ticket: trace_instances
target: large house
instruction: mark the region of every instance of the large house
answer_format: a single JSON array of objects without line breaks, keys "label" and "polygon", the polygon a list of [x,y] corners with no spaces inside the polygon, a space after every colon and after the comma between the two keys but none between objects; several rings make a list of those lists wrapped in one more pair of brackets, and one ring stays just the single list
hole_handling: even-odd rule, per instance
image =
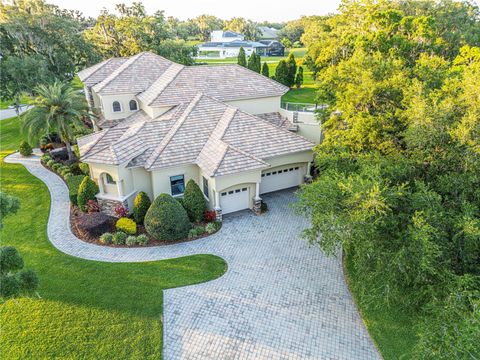
[{"label": "large house", "polygon": [[112,58],[81,71],[79,76],[85,87],[85,92],[90,108],[99,115],[95,133],[77,139],[82,161],[89,164],[91,177],[98,184],[100,191],[97,197],[104,211],[109,212],[120,203],[131,210],[134,197],[140,190],[145,192],[153,199],[163,192],[180,198],[188,181],[192,179],[200,186],[210,209],[214,209],[219,219],[224,214],[248,208],[259,211],[262,194],[302,184],[310,173],[313,143],[294,132],[299,130],[288,118],[280,113],[281,96],[287,92],[288,88],[266,77],[237,65],[205,66],[183,66],[151,53],[144,52],[127,58]]},{"label": "large house", "polygon": [[237,57],[240,51],[240,47],[244,49],[247,56],[249,56],[254,52],[259,55],[266,56],[268,52],[268,45],[258,42],[245,40],[245,35],[228,30],[217,30],[211,32],[210,41],[197,45],[198,53],[196,58],[203,59],[217,58],[222,59],[232,57]]}]

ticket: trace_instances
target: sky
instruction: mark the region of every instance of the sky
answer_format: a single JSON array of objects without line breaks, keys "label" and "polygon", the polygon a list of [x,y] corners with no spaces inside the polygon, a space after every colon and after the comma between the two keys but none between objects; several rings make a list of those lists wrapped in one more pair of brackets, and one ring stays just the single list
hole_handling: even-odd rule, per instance
[{"label": "sky", "polygon": [[[214,15],[223,19],[229,19],[233,17],[242,17],[257,21],[262,21],[281,22],[296,19],[303,15],[324,15],[335,11],[341,0],[303,0],[300,2],[288,0],[244,0],[240,1],[222,0],[171,0],[167,1],[149,0],[140,0],[144,5],[147,11],[152,14],[158,10],[164,10],[166,16],[172,16],[184,20],[195,17],[202,14]],[[111,11],[115,9],[115,4],[120,3],[131,4],[132,0],[47,0],[48,3],[52,3],[66,9],[78,10],[87,16],[97,17],[102,8],[106,8]]]}]

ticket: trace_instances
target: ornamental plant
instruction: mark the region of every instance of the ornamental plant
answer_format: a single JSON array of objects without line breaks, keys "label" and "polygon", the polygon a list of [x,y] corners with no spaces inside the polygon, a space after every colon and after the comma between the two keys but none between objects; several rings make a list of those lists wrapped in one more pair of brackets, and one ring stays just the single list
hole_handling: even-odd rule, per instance
[{"label": "ornamental plant", "polygon": [[136,222],[140,224],[142,224],[144,221],[145,216],[151,204],[151,203],[150,199],[146,193],[142,191],[138,193],[134,201],[133,210],[133,216]]},{"label": "ornamental plant", "polygon": [[206,209],[206,204],[204,196],[201,190],[197,184],[191,179],[188,182],[184,191],[183,204],[184,207],[187,212],[189,219],[193,222],[199,222],[203,220],[204,213]]},{"label": "ornamental plant", "polygon": [[119,217],[119,218],[128,216],[128,209],[124,206],[120,204],[114,208],[114,212],[117,217]]},{"label": "ornamental plant", "polygon": [[167,241],[173,241],[186,238],[191,227],[187,213],[180,203],[171,196],[167,194],[160,194],[153,202],[146,214],[144,224],[148,233],[158,240]]},{"label": "ornamental plant", "polygon": [[22,156],[29,156],[31,155],[33,151],[32,148],[28,142],[24,141],[20,144],[19,149],[19,151]]},{"label": "ornamental plant", "polygon": [[145,245],[147,244],[149,239],[148,240],[148,236],[144,234],[140,234],[140,235],[136,237],[138,238],[136,240],[139,245]]},{"label": "ornamental plant", "polygon": [[78,196],[78,192],[80,185],[84,179],[86,177],[83,175],[77,175],[75,176],[71,176],[66,179],[66,183],[68,188],[70,201],[73,205],[77,205]]},{"label": "ornamental plant", "polygon": [[87,176],[85,176],[80,185],[78,191],[77,203],[82,212],[86,212],[87,208],[88,200],[95,200],[95,195],[99,192],[98,187],[92,179]]},{"label": "ornamental plant", "polygon": [[119,232],[114,233],[112,239],[112,243],[116,245],[124,245],[126,241],[127,237],[127,234],[123,232],[119,231]]},{"label": "ornamental plant", "polygon": [[15,247],[10,246],[0,247],[0,297],[7,298],[18,296],[22,291],[27,292],[34,292],[38,287],[39,281],[36,273],[32,270],[23,270],[24,263],[22,258]]},{"label": "ornamental plant", "polygon": [[132,235],[136,234],[137,229],[136,228],[136,223],[131,219],[125,217],[121,217],[116,223],[116,229],[119,231],[125,232],[127,234]]},{"label": "ornamental plant", "polygon": [[113,234],[108,232],[107,232],[103,234],[102,234],[99,239],[100,243],[105,244],[111,244],[113,239]]},{"label": "ornamental plant", "polygon": [[204,221],[209,222],[209,223],[215,221],[216,219],[216,212],[212,210],[206,210],[204,213]]}]

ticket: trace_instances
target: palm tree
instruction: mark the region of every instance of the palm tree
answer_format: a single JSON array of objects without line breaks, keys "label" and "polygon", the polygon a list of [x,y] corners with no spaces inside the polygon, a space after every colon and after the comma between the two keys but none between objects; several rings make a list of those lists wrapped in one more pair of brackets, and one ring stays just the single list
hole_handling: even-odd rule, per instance
[{"label": "palm tree", "polygon": [[56,132],[62,141],[66,144],[69,160],[73,160],[74,156],[72,149],[71,143],[74,137],[73,131],[75,126],[84,126],[81,120],[81,116],[89,116],[88,110],[88,106],[83,96],[74,90],[70,85],[56,81],[52,84],[46,85],[40,85],[35,88],[37,95],[32,104],[34,107],[25,114],[22,130],[28,132],[29,140],[50,132]]}]

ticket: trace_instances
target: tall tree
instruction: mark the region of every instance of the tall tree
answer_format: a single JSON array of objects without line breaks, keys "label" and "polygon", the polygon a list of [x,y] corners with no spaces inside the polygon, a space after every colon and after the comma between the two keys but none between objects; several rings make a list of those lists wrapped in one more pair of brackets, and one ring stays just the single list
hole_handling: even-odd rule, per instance
[{"label": "tall tree", "polygon": [[290,53],[288,56],[286,61],[287,65],[287,80],[288,86],[292,87],[295,83],[295,77],[297,70],[296,60],[294,54]]},{"label": "tall tree", "polygon": [[285,60],[281,60],[275,70],[275,80],[286,86],[291,86],[289,85],[288,70],[288,66]]},{"label": "tall tree", "polygon": [[269,68],[267,63],[265,61],[262,66],[262,70],[261,71],[262,75],[267,76],[265,77],[269,77]]},{"label": "tall tree", "polygon": [[243,47],[240,47],[238,56],[237,57],[237,64],[244,67],[247,67],[247,63],[245,51]]},{"label": "tall tree", "polygon": [[82,117],[89,116],[87,104],[84,97],[68,85],[57,82],[50,85],[40,85],[34,90],[38,94],[35,98],[32,103],[35,107],[26,113],[22,126],[22,130],[28,133],[29,138],[32,140],[50,132],[55,132],[59,135],[61,140],[66,144],[68,155],[70,160],[74,160],[74,155],[71,145],[74,139],[74,128],[84,126],[81,120]]},{"label": "tall tree", "polygon": [[245,35],[245,39],[254,41],[257,40],[260,35],[260,32],[258,28],[258,24],[250,20],[245,19],[240,17],[235,17],[225,22],[224,29],[233,31]]},{"label": "tall tree", "polygon": [[224,21],[221,19],[214,16],[208,15],[201,15],[189,21],[195,29],[194,32],[199,34],[200,39],[204,41],[208,41],[210,37],[212,31],[217,30],[222,30],[224,27]]},{"label": "tall tree", "polygon": [[301,65],[298,69],[295,79],[295,86],[298,88],[300,88],[303,83],[303,68]]}]

